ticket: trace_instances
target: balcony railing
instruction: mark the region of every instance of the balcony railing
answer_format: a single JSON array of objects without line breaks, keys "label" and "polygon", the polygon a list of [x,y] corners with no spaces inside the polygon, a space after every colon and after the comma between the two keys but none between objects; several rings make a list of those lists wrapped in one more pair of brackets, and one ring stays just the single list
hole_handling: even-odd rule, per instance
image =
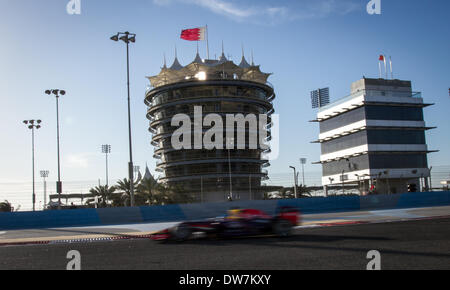
[{"label": "balcony railing", "polygon": [[[222,172],[190,172],[186,174],[168,174],[167,176],[167,172],[163,173],[160,177],[160,178],[165,179],[171,179],[189,177],[198,177],[202,176],[205,178],[215,178],[217,177],[214,177],[219,175],[226,179],[229,175],[229,171],[226,171]],[[267,175],[267,173],[252,171],[254,172],[232,172],[231,174],[232,178],[238,178],[244,176],[250,176],[254,178],[260,177],[265,180],[269,179]]]}]

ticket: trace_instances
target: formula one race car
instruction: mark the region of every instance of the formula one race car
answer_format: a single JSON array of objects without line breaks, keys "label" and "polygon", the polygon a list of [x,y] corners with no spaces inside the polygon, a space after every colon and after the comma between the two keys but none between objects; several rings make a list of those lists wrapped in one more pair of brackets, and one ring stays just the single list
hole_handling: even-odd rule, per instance
[{"label": "formula one race car", "polygon": [[266,234],[273,234],[280,237],[285,237],[291,235],[293,227],[300,224],[300,212],[296,208],[290,207],[280,207],[274,216],[269,215],[260,210],[254,209],[235,209],[229,210],[227,215],[222,217],[197,221],[190,221],[182,222],[173,227],[160,231],[151,235],[151,239],[157,241],[176,241],[180,242],[190,239],[194,233],[208,237],[227,238],[243,236],[250,236]]}]

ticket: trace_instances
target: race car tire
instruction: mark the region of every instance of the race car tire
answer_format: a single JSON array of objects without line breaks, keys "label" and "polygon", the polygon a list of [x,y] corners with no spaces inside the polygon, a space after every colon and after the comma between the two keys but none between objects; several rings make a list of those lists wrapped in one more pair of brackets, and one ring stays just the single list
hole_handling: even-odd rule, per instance
[{"label": "race car tire", "polygon": [[182,225],[177,226],[174,231],[173,234],[174,240],[179,242],[186,241],[191,236],[192,232],[190,228],[186,225],[180,224]]},{"label": "race car tire", "polygon": [[292,225],[289,221],[281,219],[276,221],[275,221],[273,225],[273,233],[279,237],[287,237],[291,235],[292,233]]}]

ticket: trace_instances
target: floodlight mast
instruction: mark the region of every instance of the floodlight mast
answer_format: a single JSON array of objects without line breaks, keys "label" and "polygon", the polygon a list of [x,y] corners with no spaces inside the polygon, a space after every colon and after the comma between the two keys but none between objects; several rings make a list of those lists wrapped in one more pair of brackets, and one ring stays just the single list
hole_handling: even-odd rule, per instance
[{"label": "floodlight mast", "polygon": [[307,159],[305,158],[300,158],[300,162],[302,166],[302,185],[305,186],[304,168],[304,166],[306,163]]},{"label": "floodlight mast", "polygon": [[130,199],[131,201],[129,205],[134,206],[135,201],[134,196],[134,184],[133,170],[132,147],[131,123],[130,104],[130,93],[129,70],[129,42],[135,43],[136,39],[136,34],[127,31],[125,32],[119,32],[115,35],[111,36],[110,39],[114,41],[122,40],[126,43],[127,61],[127,75],[128,105],[128,112],[129,146],[129,150],[130,160],[128,166],[129,177],[130,183]]},{"label": "floodlight mast", "polygon": [[46,208],[47,202],[46,195],[47,197],[46,190],[46,178],[48,177],[49,173],[49,171],[47,170],[42,170],[40,171],[40,175],[43,179],[44,183],[44,203],[43,210],[47,209]]},{"label": "floodlight mast", "polygon": [[23,123],[28,126],[26,127],[31,130],[32,134],[32,210],[35,211],[36,196],[35,191],[35,160],[34,155],[35,155],[34,134],[34,130],[37,129],[41,128],[41,120],[24,120]]},{"label": "floodlight mast", "polygon": [[102,145],[102,153],[106,154],[105,155],[106,163],[106,186],[107,188],[109,183],[108,174],[108,155],[111,151],[111,145],[107,144],[103,144],[105,145]]},{"label": "floodlight mast", "polygon": [[59,123],[59,95],[65,95],[65,90],[55,89],[51,90],[47,90],[44,92],[48,95],[52,95],[51,94],[55,95],[56,99],[56,104],[57,124],[57,156],[58,176],[58,180],[56,184],[56,189],[58,196],[58,209],[61,209],[61,200],[62,186],[60,170],[60,144]]}]

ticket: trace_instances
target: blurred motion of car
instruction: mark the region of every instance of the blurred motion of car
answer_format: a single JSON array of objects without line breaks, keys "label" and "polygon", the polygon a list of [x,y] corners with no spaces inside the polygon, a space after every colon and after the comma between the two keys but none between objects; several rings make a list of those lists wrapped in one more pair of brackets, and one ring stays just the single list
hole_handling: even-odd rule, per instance
[{"label": "blurred motion of car", "polygon": [[190,221],[182,222],[173,227],[162,230],[151,235],[151,239],[157,241],[176,241],[180,242],[192,238],[194,233],[200,233],[208,237],[227,238],[243,236],[250,236],[268,234],[272,234],[281,237],[285,237],[291,235],[293,227],[299,225],[301,221],[300,211],[292,207],[279,207],[274,216],[271,216],[260,210],[256,209],[235,209],[229,210],[226,216],[217,218],[194,221]]}]

